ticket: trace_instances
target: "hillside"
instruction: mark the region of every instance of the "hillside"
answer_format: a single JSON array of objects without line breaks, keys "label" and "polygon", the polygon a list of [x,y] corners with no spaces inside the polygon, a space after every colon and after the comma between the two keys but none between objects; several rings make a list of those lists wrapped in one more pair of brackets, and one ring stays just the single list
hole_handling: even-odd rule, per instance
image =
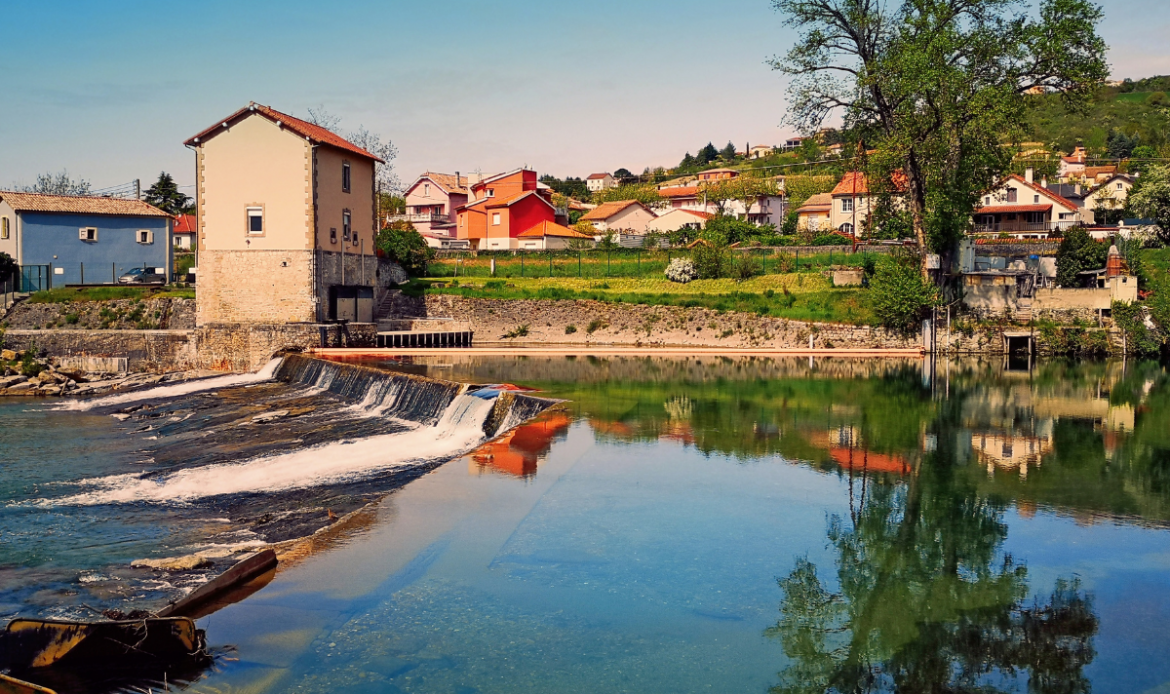
[{"label": "hillside", "polygon": [[1062,152],[1069,152],[1080,143],[1093,154],[1104,155],[1110,131],[1116,131],[1132,138],[1136,135],[1140,144],[1155,147],[1163,157],[1170,153],[1170,102],[1170,76],[1159,76],[1126,83],[1119,87],[1107,87],[1100,90],[1091,100],[1086,111],[1082,113],[1071,110],[1059,94],[1036,96],[1034,108],[1029,111],[1026,125],[1028,138],[1049,145]]}]

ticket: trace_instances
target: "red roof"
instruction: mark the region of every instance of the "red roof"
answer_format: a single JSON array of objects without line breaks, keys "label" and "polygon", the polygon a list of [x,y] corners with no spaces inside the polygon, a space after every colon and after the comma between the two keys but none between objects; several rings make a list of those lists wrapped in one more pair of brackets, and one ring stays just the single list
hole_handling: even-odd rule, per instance
[{"label": "red roof", "polygon": [[[831,193],[833,196],[844,195],[863,195],[867,197],[870,193],[867,175],[863,172],[847,172]],[[907,178],[903,172],[897,171],[890,176],[897,192],[904,192],[907,188]]]},{"label": "red roof", "polygon": [[586,221],[599,220],[604,220],[613,216],[631,206],[636,205],[644,207],[639,201],[633,200],[607,202],[602,204],[585,214],[581,219]]},{"label": "red roof", "polygon": [[553,222],[543,221],[535,226],[521,233],[519,237],[553,237],[574,238],[594,240],[593,237]]},{"label": "red roof", "polygon": [[976,210],[975,214],[1006,214],[1036,212],[1048,212],[1052,210],[1052,205],[1034,204],[1022,205],[993,206],[983,207]]},{"label": "red roof", "polygon": [[603,179],[607,177],[611,177],[611,175],[607,173],[595,173],[588,176],[587,180],[598,180]]},{"label": "red roof", "polygon": [[173,233],[178,234],[192,234],[196,232],[196,216],[187,214],[180,214],[175,219]]},{"label": "red roof", "polygon": [[1029,183],[1022,177],[1016,174],[1011,174],[1003,181],[1004,185],[1008,180],[1013,179],[1031,189],[1044,195],[1055,202],[1064,206],[1070,210],[1075,211],[1079,209],[1078,206],[1067,199],[1043,187],[1033,183]]},{"label": "red roof", "polygon": [[711,213],[686,209],[682,208],[677,208],[679,209],[673,211],[688,213],[706,220],[712,219],[715,215]]},{"label": "red roof", "polygon": [[[521,192],[511,196],[500,198],[488,198],[489,201],[485,208],[497,208],[509,206],[518,202],[524,198],[531,195],[536,195],[538,199],[552,207],[554,206],[535,190],[530,190]],[[472,203],[466,206],[470,207]]]},{"label": "red roof", "polygon": [[380,158],[323,127],[305,121],[254,102],[215,125],[208,128],[183,143],[189,146],[195,146],[204,140],[220,131],[224,125],[253,113],[259,114],[316,144],[324,144],[381,162]]},{"label": "red roof", "polygon": [[693,197],[697,196],[698,188],[693,186],[684,186],[682,187],[673,187],[660,189],[658,192],[661,197],[668,198],[689,197]]}]

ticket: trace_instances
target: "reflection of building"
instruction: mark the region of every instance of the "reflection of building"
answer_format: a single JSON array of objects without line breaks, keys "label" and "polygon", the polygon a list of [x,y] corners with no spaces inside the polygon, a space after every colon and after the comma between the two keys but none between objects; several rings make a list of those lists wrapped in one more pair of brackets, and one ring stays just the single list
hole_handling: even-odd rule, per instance
[{"label": "reflection of building", "polygon": [[828,450],[832,460],[843,469],[862,474],[869,473],[888,473],[900,475],[906,475],[912,472],[909,461],[902,456],[871,451],[865,446],[859,429],[851,426],[841,426],[831,430],[811,432],[805,436],[808,441],[814,447]]},{"label": "reflection of building", "polygon": [[548,453],[555,438],[568,428],[572,420],[562,412],[554,412],[536,421],[518,427],[507,434],[482,446],[471,454],[469,468],[471,473],[498,472],[520,477],[529,477],[535,475],[543,457]]},{"label": "reflection of building", "polygon": [[985,465],[989,476],[993,475],[996,468],[1008,470],[1018,469],[1021,479],[1026,479],[1029,466],[1038,467],[1041,463],[1042,457],[1053,450],[1053,443],[1050,435],[1024,436],[998,432],[980,432],[972,435],[971,442],[973,452],[978,460]]}]

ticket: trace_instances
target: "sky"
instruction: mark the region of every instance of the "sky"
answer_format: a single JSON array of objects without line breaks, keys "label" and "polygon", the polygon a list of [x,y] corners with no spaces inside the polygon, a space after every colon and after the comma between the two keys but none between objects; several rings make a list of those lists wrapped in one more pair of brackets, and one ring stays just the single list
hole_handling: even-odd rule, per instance
[{"label": "sky", "polygon": [[[525,166],[561,177],[651,166],[670,166],[705,144],[777,144],[794,132],[786,123],[785,81],[765,61],[786,51],[796,37],[766,0],[498,0],[494,2],[436,1],[205,0],[199,3],[127,0],[117,3],[41,0],[6,4],[0,66],[6,84],[0,99],[0,188],[32,182],[38,173],[65,170],[101,189],[141,178],[145,187],[166,170],[184,187],[194,182],[194,155],[181,142],[253,100],[302,118],[317,105],[342,119],[340,129],[368,128],[397,146],[396,173],[407,184],[423,171],[493,173]],[[1111,47],[1108,57],[1115,79],[1170,74],[1170,0],[1099,0],[1106,13],[1100,32]]]}]

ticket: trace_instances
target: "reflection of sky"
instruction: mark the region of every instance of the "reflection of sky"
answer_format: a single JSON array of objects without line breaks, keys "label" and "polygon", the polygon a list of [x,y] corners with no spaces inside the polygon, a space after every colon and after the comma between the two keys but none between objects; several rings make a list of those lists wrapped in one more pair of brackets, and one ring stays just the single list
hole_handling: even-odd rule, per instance
[{"label": "reflection of sky", "polygon": [[[703,143],[776,144],[790,131],[780,126],[785,114],[784,83],[763,61],[787,49],[795,37],[765,0],[658,0],[531,3],[526,1],[413,3],[361,0],[323,5],[300,0],[238,2],[154,3],[136,0],[114,4],[64,0],[5,3],[6,36],[0,44],[0,63],[5,75],[5,113],[0,119],[0,187],[32,179],[38,172],[67,168],[103,187],[171,171],[183,186],[193,183],[194,159],[180,142],[254,99],[298,116],[320,102],[344,118],[343,127],[365,125],[399,145],[399,174],[407,179],[426,169],[495,172],[526,164],[557,175],[586,175],[595,170],[677,164],[686,149],[694,153]],[[1165,45],[1170,6],[1161,0],[1106,0],[1103,26],[1115,77],[1170,74],[1170,54]]]}]

